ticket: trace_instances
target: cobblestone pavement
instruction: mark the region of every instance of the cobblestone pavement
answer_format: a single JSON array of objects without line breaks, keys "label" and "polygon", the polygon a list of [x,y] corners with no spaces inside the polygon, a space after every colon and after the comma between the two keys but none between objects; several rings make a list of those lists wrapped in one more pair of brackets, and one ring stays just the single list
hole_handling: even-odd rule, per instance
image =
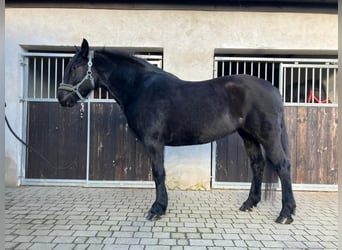
[{"label": "cobblestone pavement", "polygon": [[280,210],[281,202],[279,191],[273,201],[263,201],[251,212],[240,212],[238,209],[247,196],[248,191],[224,190],[200,191],[169,191],[169,204],[168,213],[160,220],[151,222],[145,219],[145,215],[154,198],[155,191],[151,189],[84,188],[80,187],[21,187],[7,189],[5,202],[6,212],[6,249],[40,249],[44,250],[81,249],[144,249],[148,250],[179,249],[189,250],[198,249],[337,249],[338,235],[338,207],[337,203],[338,197],[336,192],[295,192],[297,203],[297,212],[294,223],[290,225],[279,225],[274,222]]}]

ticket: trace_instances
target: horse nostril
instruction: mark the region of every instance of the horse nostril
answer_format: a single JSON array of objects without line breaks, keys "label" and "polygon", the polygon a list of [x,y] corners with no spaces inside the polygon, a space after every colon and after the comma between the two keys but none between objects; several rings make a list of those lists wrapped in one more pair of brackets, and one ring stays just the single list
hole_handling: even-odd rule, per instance
[{"label": "horse nostril", "polygon": [[62,90],[58,92],[57,98],[60,104],[64,107],[71,107],[75,105],[77,101],[74,97],[73,94],[73,93],[66,92]]},{"label": "horse nostril", "polygon": [[59,92],[57,97],[59,102],[62,104],[65,100],[63,99],[65,99],[63,93]]},{"label": "horse nostril", "polygon": [[62,92],[59,92],[57,97],[59,102],[62,106],[68,106],[70,101],[67,99],[71,99],[67,97],[69,96]]}]

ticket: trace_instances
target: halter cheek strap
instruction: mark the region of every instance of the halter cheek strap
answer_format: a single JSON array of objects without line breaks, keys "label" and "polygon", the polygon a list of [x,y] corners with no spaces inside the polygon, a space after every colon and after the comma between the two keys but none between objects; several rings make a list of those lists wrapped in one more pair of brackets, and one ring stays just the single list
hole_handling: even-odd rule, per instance
[{"label": "halter cheek strap", "polygon": [[79,98],[80,100],[85,101],[89,95],[90,93],[86,96],[82,96],[79,90],[83,83],[89,80],[93,89],[95,88],[94,77],[93,79],[92,73],[92,69],[91,71],[92,65],[92,60],[94,57],[94,51],[90,50],[88,54],[88,69],[86,74],[82,80],[78,83],[76,85],[66,84],[62,82],[59,87],[58,89],[60,90],[64,90],[75,93]]}]

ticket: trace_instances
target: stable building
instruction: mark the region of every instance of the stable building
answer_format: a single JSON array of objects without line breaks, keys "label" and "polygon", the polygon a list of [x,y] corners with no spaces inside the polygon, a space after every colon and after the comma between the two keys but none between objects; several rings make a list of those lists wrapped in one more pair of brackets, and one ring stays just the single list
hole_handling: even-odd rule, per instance
[{"label": "stable building", "polygon": [[[337,0],[277,1],[164,1],[96,1],[64,1],[57,3],[49,1],[26,1],[8,0],[6,4],[5,46],[6,114],[11,127],[31,148],[24,146],[6,128],[6,182],[7,186],[28,185],[67,185],[133,187],[154,187],[149,160],[142,146],[129,129],[124,116],[118,105],[108,92],[98,89],[86,102],[79,102],[74,108],[62,108],[57,101],[57,88],[62,79],[64,69],[82,39],[86,37],[93,49],[111,48],[128,50],[161,68],[185,80],[203,80],[230,74],[249,74],[265,79],[278,88],[283,97],[291,151],[292,175],[295,190],[337,190],[337,124],[338,92],[337,65],[338,29]],[[168,187],[174,189],[249,188],[251,172],[241,139],[236,133],[218,141],[202,145],[183,147],[166,147],[165,160]]]}]

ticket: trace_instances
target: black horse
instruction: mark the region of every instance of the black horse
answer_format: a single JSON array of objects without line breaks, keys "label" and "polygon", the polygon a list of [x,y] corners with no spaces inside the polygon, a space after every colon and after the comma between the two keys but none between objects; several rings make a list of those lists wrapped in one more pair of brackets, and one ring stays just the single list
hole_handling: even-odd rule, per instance
[{"label": "black horse", "polygon": [[[199,82],[184,81],[150,64],[144,60],[123,52],[102,50],[90,51],[87,40],[83,40],[81,48],[70,61],[65,69],[64,82],[60,84],[58,91],[58,99],[61,105],[71,107],[80,99],[85,99],[91,91],[99,87],[107,89],[113,96],[124,112],[129,126],[146,148],[152,163],[152,171],[156,187],[156,199],[148,213],[147,220],[156,219],[165,214],[168,203],[168,199],[165,184],[164,153],[164,146],[192,145],[206,143],[216,140],[237,131],[242,138],[251,162],[253,177],[248,199],[242,204],[240,211],[250,211],[261,200],[261,188],[264,166],[270,164],[280,178],[282,190],[282,209],[276,223],[292,223],[296,205],[292,189],[290,170],[290,164],[288,156],[288,139],[284,121],[283,105],[278,90],[265,80],[246,75],[238,75],[225,77]],[[265,158],[262,153],[261,146],[265,149]]]}]

